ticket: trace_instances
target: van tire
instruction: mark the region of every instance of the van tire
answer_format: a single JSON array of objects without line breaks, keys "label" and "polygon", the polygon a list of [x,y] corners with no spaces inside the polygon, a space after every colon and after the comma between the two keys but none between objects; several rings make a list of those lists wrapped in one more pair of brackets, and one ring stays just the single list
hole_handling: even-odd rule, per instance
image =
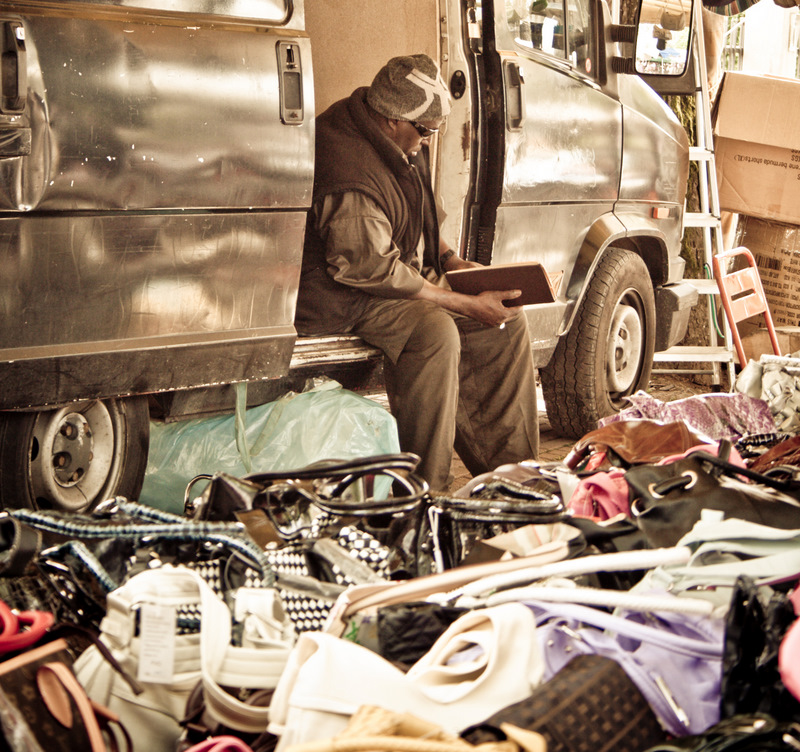
[{"label": "van tire", "polygon": [[560,340],[549,363],[540,372],[543,395],[550,427],[560,436],[577,439],[597,428],[599,419],[615,414],[628,405],[627,396],[647,388],[651,373],[655,341],[655,307],[653,285],[646,265],[636,253],[622,249],[610,247],[601,259],[593,274],[569,331]]},{"label": "van tire", "polygon": [[52,509],[75,513],[89,511],[101,501],[117,495],[136,501],[143,483],[149,448],[149,410],[147,396],[118,399],[80,401],[55,409],[30,412],[0,412],[0,509],[11,508]]}]

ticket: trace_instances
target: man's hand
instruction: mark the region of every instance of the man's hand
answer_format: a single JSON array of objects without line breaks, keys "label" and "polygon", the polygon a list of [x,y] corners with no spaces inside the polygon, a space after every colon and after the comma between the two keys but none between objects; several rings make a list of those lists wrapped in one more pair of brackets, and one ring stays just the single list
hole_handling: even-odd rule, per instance
[{"label": "man's hand", "polygon": [[507,291],[486,291],[476,296],[465,295],[464,297],[472,300],[475,306],[473,311],[465,313],[472,318],[488,326],[499,327],[522,311],[522,307],[508,307],[504,305],[503,300],[511,300],[518,297],[522,294],[520,290],[509,290]]},{"label": "man's hand", "polygon": [[453,271],[457,269],[461,269],[479,267],[484,266],[481,264],[473,261],[469,261],[455,255],[448,258],[443,267],[444,271]]},{"label": "man's hand", "polygon": [[499,327],[522,311],[521,307],[507,307],[503,304],[503,300],[512,300],[522,294],[520,290],[497,291],[486,291],[476,295],[467,295],[436,286],[425,280],[422,289],[412,299],[428,300],[446,309],[474,319],[487,326]]}]

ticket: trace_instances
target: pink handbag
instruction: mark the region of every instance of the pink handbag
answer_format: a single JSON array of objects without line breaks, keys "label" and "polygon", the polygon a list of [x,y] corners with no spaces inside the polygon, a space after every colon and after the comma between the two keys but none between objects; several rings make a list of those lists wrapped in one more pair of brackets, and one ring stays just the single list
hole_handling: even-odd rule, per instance
[{"label": "pink handbag", "polygon": [[[796,619],[783,636],[778,653],[778,666],[781,679],[785,687],[796,699],[800,700],[800,619]],[[800,588],[796,587],[790,597],[797,615],[800,611]]]},{"label": "pink handbag", "polygon": [[226,735],[221,735],[208,738],[186,749],[185,752],[252,752],[252,748],[239,738],[234,736]]},{"label": "pink handbag", "polygon": [[609,520],[621,513],[630,518],[630,508],[628,486],[624,478],[625,470],[616,468],[606,472],[600,471],[585,477],[580,480],[569,502],[568,507],[575,516],[591,518],[601,521]]}]

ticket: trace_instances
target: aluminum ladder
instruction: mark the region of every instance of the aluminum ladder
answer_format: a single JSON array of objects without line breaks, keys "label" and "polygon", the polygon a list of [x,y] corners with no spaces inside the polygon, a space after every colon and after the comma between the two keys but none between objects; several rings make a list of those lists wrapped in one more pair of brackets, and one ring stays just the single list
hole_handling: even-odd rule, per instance
[{"label": "aluminum ladder", "polygon": [[[712,273],[714,256],[724,250],[723,234],[712,132],[711,111],[701,17],[702,11],[702,0],[693,0],[692,62],[694,70],[694,95],[696,106],[696,146],[689,147],[689,160],[696,163],[698,168],[699,212],[684,212],[684,231],[688,228],[702,228],[703,263],[709,279],[686,279],[708,302],[708,345],[700,346],[677,345],[654,355],[654,363],[688,363],[711,365],[704,369],[683,368],[667,369],[653,369],[653,373],[678,373],[711,374],[713,388],[721,389],[723,365],[727,365],[729,389],[733,388],[735,377],[735,353],[729,328],[724,315],[716,316],[715,296],[720,294]],[[715,344],[720,336],[724,344]]]}]

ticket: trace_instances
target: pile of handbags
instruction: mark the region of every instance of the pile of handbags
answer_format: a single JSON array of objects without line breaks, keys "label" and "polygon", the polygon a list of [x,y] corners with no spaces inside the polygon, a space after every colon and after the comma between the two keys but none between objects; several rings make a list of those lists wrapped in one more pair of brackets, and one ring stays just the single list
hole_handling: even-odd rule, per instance
[{"label": "pile of handbags", "polygon": [[800,484],[797,477],[800,437],[776,434],[707,435],[687,421],[631,417],[609,422],[581,439],[563,462],[510,464],[473,479],[452,496],[433,495],[415,472],[418,457],[404,453],[316,463],[297,470],[234,477],[221,472],[188,485],[181,515],[120,498],[107,500],[90,513],[69,515],[47,510],[7,509],[0,519],[0,749],[174,752],[307,752],[373,750],[537,752],[800,749]]}]

